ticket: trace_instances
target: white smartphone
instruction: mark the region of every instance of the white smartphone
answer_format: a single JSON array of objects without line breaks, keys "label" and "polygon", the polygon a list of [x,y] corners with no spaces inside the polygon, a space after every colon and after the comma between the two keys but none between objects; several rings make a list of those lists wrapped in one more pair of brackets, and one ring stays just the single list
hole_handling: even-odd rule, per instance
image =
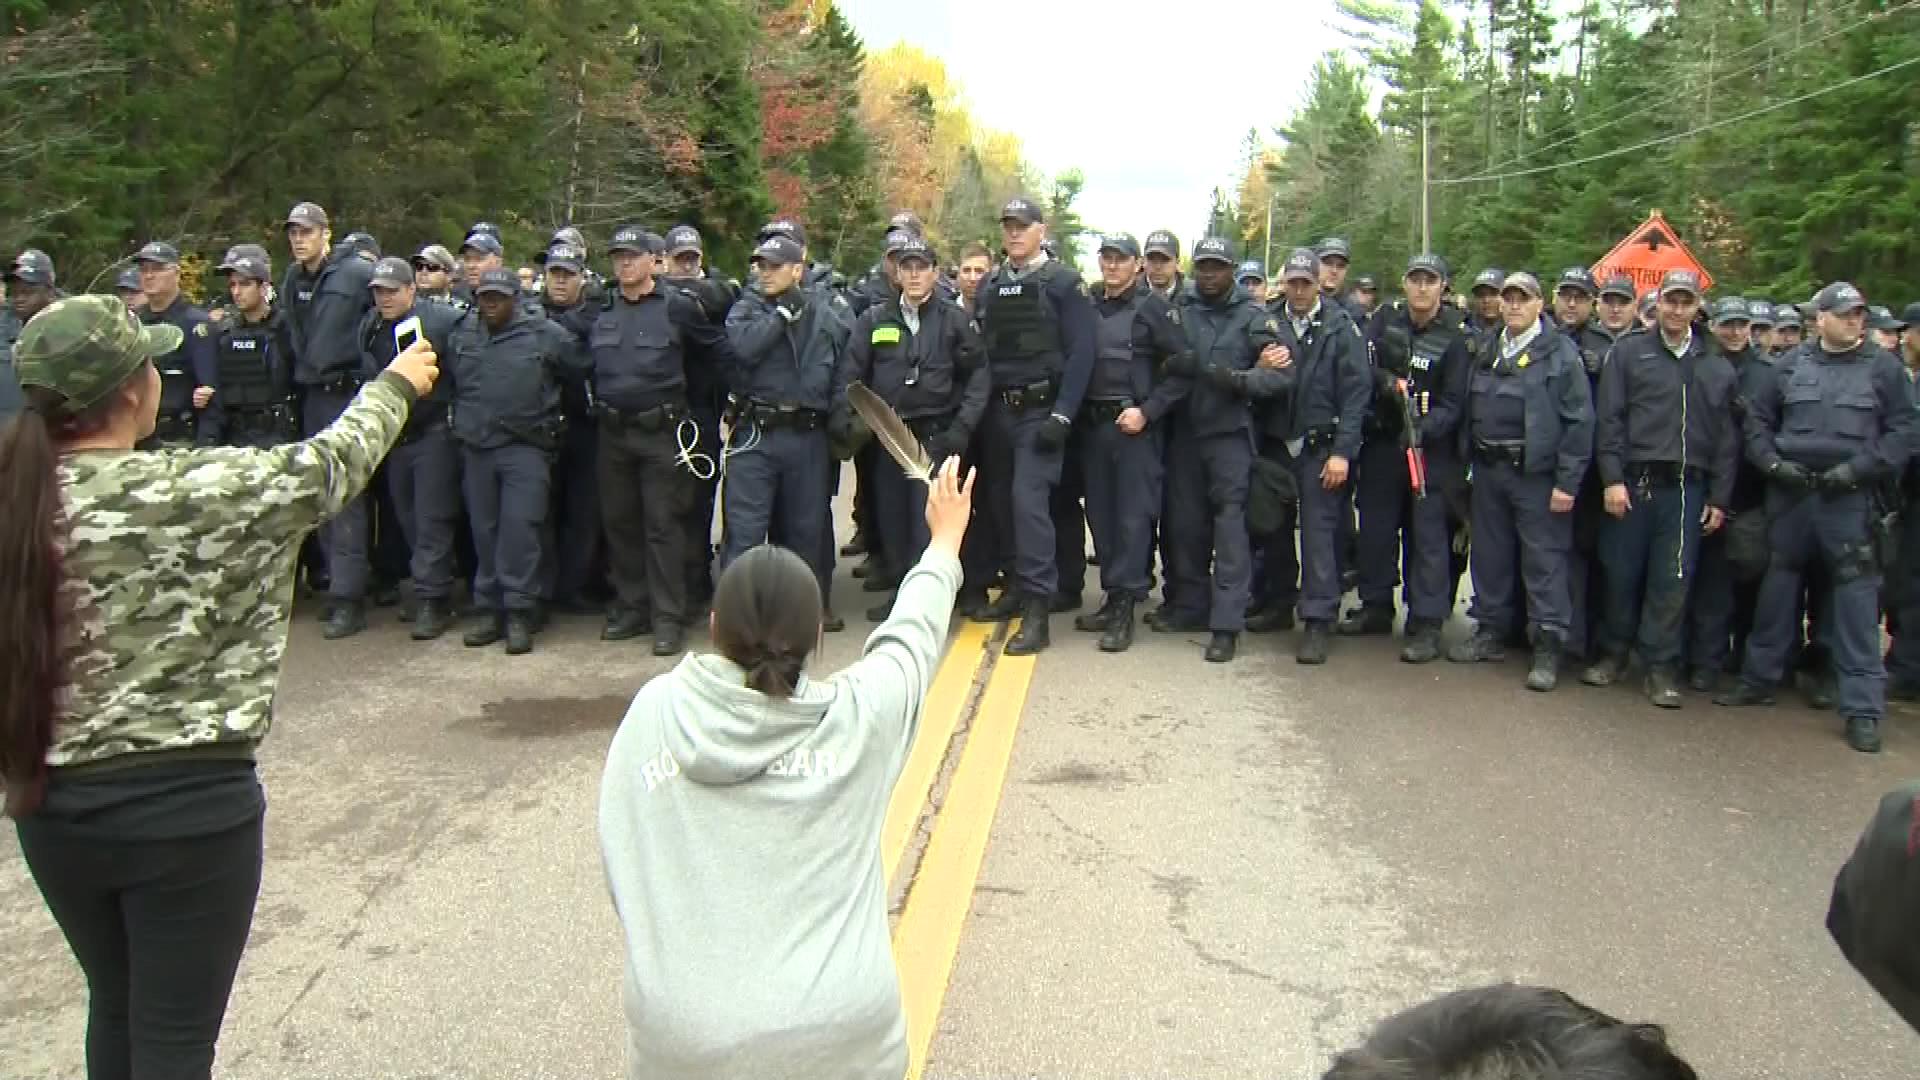
[{"label": "white smartphone", "polygon": [[416,315],[410,315],[394,326],[394,337],[396,348],[396,353],[405,351],[422,338],[420,318]]}]

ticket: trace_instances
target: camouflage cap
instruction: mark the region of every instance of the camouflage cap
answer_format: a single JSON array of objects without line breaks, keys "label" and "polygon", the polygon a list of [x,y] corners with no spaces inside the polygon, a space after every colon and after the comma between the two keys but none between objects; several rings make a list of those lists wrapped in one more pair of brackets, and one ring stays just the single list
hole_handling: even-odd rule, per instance
[{"label": "camouflage cap", "polygon": [[27,322],[15,346],[15,365],[20,386],[48,389],[63,398],[72,411],[85,410],[101,401],[146,362],[179,348],[185,339],[181,328],[163,323],[143,326],[136,315],[117,297],[89,294],[57,300]]}]

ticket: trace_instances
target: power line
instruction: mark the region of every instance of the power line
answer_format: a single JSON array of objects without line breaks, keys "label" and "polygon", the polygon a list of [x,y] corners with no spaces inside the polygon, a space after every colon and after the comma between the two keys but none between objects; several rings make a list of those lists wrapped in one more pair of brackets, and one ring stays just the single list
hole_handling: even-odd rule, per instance
[{"label": "power line", "polygon": [[1432,185],[1450,185],[1496,181],[1527,176],[1584,165],[1678,141],[1786,108],[1920,63],[1920,56],[1915,56],[1870,73],[1854,77],[1823,88],[1731,117],[1672,134],[1573,160],[1500,173],[1431,180]]},{"label": "power line", "polygon": [[[1651,112],[1669,102],[1668,93],[1676,96],[1686,88],[1659,87],[1634,96],[1621,103],[1617,108],[1627,110],[1597,121],[1591,126],[1582,126],[1555,140],[1529,149],[1508,159],[1488,166],[1488,170],[1502,169],[1606,130],[1619,124]],[[1709,87],[1778,63],[1788,56],[1864,26],[1869,23],[1920,5],[1920,0],[1908,0],[1884,11],[1875,11],[1852,23],[1795,45],[1776,56],[1772,55],[1747,67],[1713,76],[1706,82]],[[1729,60],[1760,47],[1774,44],[1777,38],[1785,38],[1789,31],[1781,31],[1722,59]],[[1579,117],[1542,135],[1566,132],[1583,123]],[[1637,103],[1660,95],[1661,100],[1636,108],[1629,108]]]}]

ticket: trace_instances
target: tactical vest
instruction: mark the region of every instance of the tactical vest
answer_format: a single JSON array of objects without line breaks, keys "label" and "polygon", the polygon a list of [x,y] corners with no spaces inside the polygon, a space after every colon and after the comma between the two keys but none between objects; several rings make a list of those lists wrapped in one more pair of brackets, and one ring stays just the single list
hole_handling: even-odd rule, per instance
[{"label": "tactical vest", "polygon": [[215,348],[220,397],[224,407],[232,409],[257,409],[285,405],[289,396],[283,364],[284,359],[273,354],[274,322],[271,318],[256,324],[230,321],[218,327]]},{"label": "tactical vest", "polygon": [[1873,379],[1873,365],[1863,346],[1850,359],[1835,362],[1812,355],[1817,346],[1804,346],[1781,363],[1785,371],[1780,377],[1780,412],[1775,444],[1783,458],[1814,468],[1826,468],[1849,461],[1876,434],[1882,419]]},{"label": "tactical vest", "polygon": [[1097,331],[1095,368],[1087,394],[1089,400],[1118,399],[1133,399],[1138,395],[1134,382],[1132,339],[1140,298],[1136,296],[1110,313],[1103,314]]},{"label": "tactical vest", "polygon": [[663,293],[657,301],[638,304],[638,315],[623,309],[616,293],[593,322],[587,339],[593,360],[592,383],[596,398],[615,408],[647,409],[685,396],[686,376],[680,338],[669,316],[671,301]]},{"label": "tactical vest", "polygon": [[1056,320],[1043,294],[1056,269],[1050,262],[1015,281],[997,274],[981,286],[991,290],[983,329],[996,388],[1019,386],[1058,376],[1064,366]]}]

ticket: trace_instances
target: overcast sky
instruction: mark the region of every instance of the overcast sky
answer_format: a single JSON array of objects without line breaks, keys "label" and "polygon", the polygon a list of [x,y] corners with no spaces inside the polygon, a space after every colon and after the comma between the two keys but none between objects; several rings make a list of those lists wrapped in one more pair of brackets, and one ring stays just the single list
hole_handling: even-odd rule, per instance
[{"label": "overcast sky", "polygon": [[1233,184],[1245,131],[1257,126],[1265,138],[1298,101],[1314,59],[1346,41],[1331,25],[1333,6],[1329,0],[1295,0],[1271,6],[1238,0],[1036,0],[990,5],[942,0],[839,0],[839,7],[872,51],[905,41],[940,57],[968,98],[977,121],[1021,137],[1028,161],[1049,174],[1078,165],[1088,180],[1077,209],[1092,228],[1125,231],[1141,237],[1157,227],[1171,227],[1189,248],[1205,220],[1212,188]]}]

